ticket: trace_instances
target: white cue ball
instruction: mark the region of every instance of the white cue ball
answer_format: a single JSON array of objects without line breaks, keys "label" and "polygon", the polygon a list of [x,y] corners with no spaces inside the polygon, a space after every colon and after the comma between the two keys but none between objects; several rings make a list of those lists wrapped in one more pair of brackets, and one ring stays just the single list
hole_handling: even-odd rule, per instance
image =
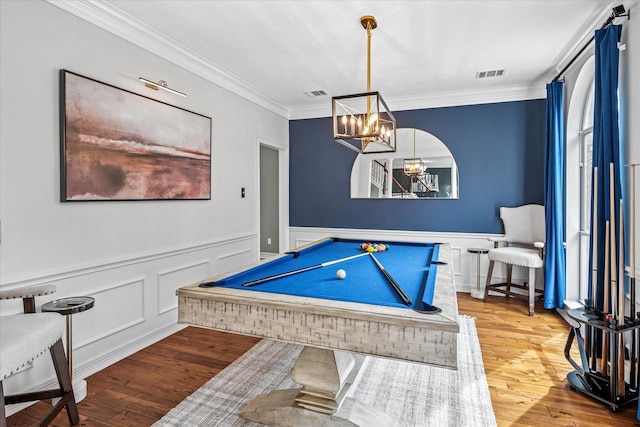
[{"label": "white cue ball", "polygon": [[342,279],[344,279],[346,276],[346,271],[342,269],[338,269],[336,273],[337,278]]}]

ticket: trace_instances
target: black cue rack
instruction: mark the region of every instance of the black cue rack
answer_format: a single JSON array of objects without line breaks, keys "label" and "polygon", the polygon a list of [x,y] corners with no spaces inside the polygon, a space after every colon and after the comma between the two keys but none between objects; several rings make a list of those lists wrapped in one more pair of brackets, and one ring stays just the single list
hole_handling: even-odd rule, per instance
[{"label": "black cue rack", "polygon": [[[564,317],[569,324],[571,328],[565,347],[565,357],[576,370],[569,373],[567,377],[570,387],[607,405],[612,412],[617,412],[619,408],[638,400],[638,354],[637,347],[639,342],[640,324],[640,318],[631,319],[626,316],[624,324],[620,325],[599,311],[587,308],[570,309]],[[618,395],[618,372],[626,366],[619,366],[619,361],[621,340],[630,344],[630,348],[623,347],[623,363],[627,360],[629,367],[629,383],[622,377],[625,383],[623,395]],[[602,345],[606,335],[608,340],[605,369],[603,374],[601,367]],[[581,365],[571,358],[570,354],[574,339],[577,343],[581,361]],[[582,337],[581,326],[585,327],[586,340]]]}]

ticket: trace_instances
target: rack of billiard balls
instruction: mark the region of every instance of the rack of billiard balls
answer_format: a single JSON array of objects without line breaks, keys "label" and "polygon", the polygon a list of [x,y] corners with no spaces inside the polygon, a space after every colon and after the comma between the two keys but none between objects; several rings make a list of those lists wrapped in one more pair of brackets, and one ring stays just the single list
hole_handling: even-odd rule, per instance
[{"label": "rack of billiard balls", "polygon": [[361,249],[367,252],[373,253],[374,252],[380,252],[385,251],[389,249],[389,245],[388,244],[380,243],[362,243],[361,245]]}]

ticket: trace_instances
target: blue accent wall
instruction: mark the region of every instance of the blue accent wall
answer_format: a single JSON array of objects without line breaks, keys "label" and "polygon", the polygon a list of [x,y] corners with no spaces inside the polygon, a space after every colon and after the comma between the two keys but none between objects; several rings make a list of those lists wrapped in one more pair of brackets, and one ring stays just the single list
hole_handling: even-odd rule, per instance
[{"label": "blue accent wall", "polygon": [[296,226],[452,232],[503,233],[499,214],[499,207],[543,202],[545,99],[426,109],[394,112],[398,127],[421,129],[434,135],[446,144],[456,160],[459,170],[459,199],[414,200],[404,199],[350,199],[350,172],[357,153],[333,141],[331,118],[295,120],[289,122],[290,154],[290,225]]}]

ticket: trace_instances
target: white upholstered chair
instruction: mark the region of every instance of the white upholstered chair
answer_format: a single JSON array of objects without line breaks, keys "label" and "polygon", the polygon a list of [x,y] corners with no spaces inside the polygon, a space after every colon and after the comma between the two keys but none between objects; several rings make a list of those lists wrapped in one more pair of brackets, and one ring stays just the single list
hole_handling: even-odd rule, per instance
[{"label": "white upholstered chair", "polygon": [[[512,208],[500,207],[500,216],[503,223],[505,233],[504,237],[488,239],[494,241],[494,248],[488,252],[489,266],[484,296],[485,302],[490,291],[498,292],[511,297],[524,297],[529,299],[529,315],[533,316],[536,296],[542,293],[535,287],[536,269],[542,268],[544,264],[543,252],[546,239],[544,206],[531,204]],[[495,262],[507,264],[507,281],[503,283],[491,284],[493,270]],[[512,284],[512,269],[513,265],[528,268],[528,281],[523,284]],[[512,290],[512,288],[527,290],[526,294]]]},{"label": "white upholstered chair", "polygon": [[[70,377],[68,363],[62,341],[62,337],[65,326],[64,316],[54,313],[36,313],[35,297],[55,293],[55,286],[49,285],[42,285],[13,290],[0,290],[0,299],[22,298],[25,313],[4,316],[0,317],[0,427],[6,427],[6,421],[5,404],[10,404],[56,398],[60,399],[37,425],[48,425],[65,406],[70,424],[78,424],[79,417]],[[54,389],[9,396],[4,395],[3,381],[42,354],[49,349],[57,376],[59,387]]]}]

